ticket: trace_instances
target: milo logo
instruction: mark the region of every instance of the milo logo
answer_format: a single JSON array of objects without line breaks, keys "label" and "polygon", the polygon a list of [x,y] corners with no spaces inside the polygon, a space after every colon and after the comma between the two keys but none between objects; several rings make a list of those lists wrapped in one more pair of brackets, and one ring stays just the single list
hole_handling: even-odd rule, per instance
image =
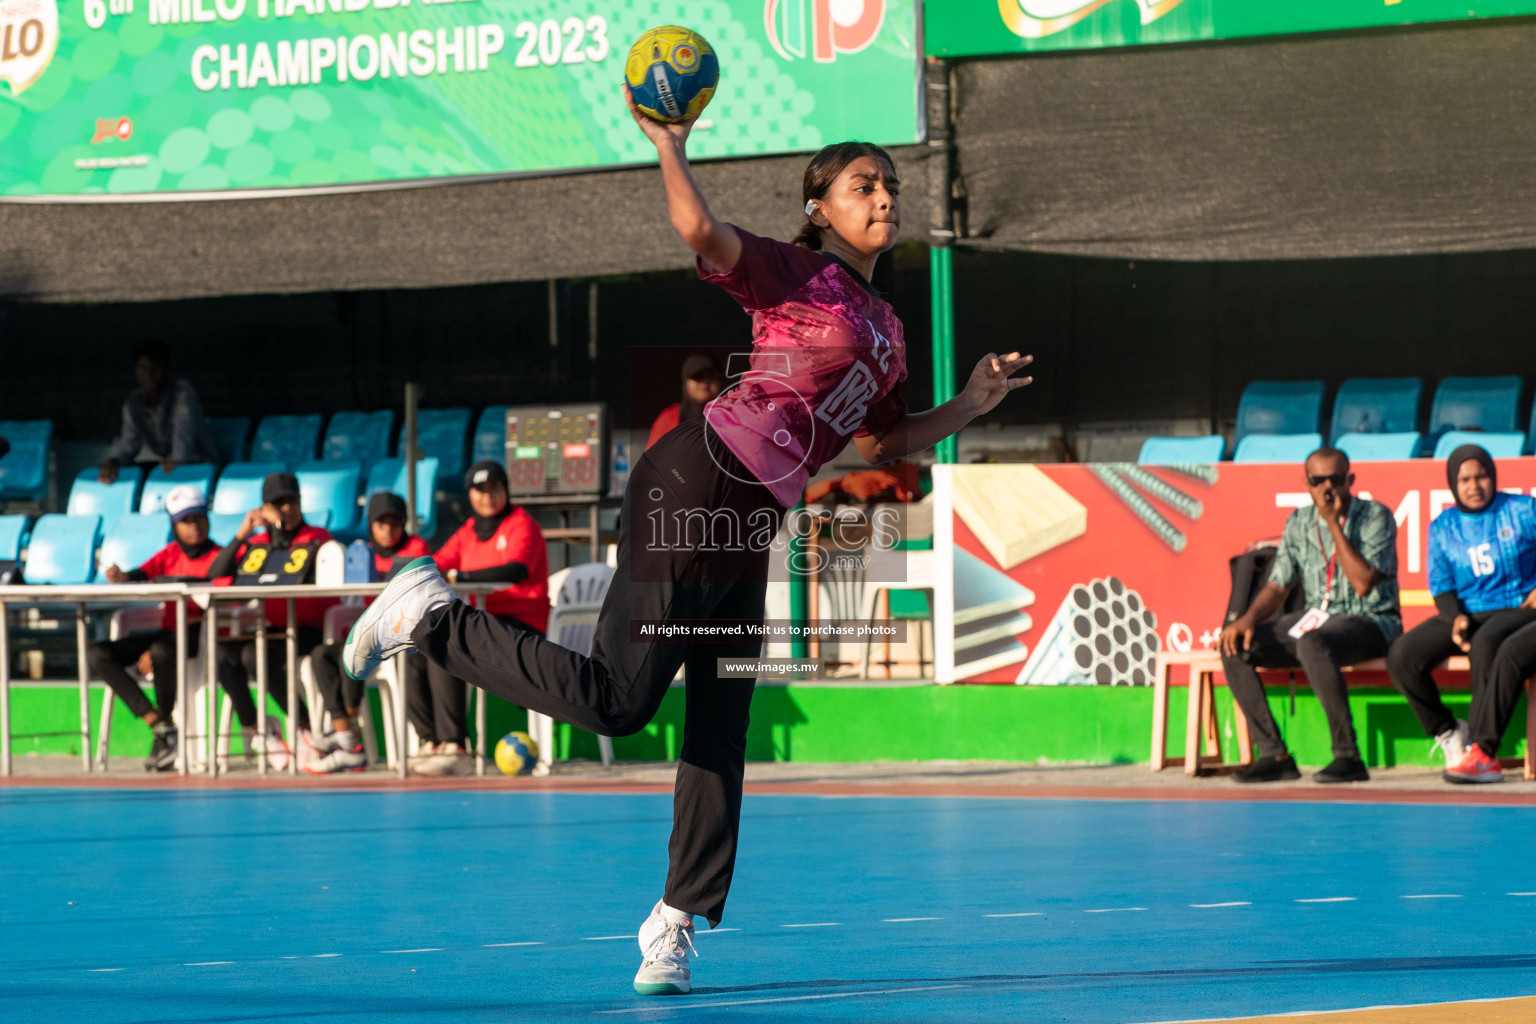
[{"label": "milo logo", "polygon": [[12,95],[19,95],[39,79],[53,58],[59,38],[57,0],[0,0],[0,82],[8,82]]},{"label": "milo logo", "polygon": [[[1003,21],[1010,31],[1024,38],[1039,38],[1060,32],[1076,24],[1113,0],[999,0],[999,8]],[[1142,25],[1149,24],[1179,4],[1182,0],[1136,0]]]}]

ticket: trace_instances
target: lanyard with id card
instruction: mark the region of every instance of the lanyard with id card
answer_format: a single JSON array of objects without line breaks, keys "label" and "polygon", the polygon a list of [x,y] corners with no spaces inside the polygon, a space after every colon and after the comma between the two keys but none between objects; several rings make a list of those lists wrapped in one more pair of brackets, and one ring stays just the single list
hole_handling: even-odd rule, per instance
[{"label": "lanyard with id card", "polygon": [[[1308,610],[1287,632],[1290,637],[1297,639],[1318,628],[1328,621],[1331,616],[1327,609],[1330,602],[1338,559],[1336,548],[1328,563],[1325,588],[1321,607]],[[1321,531],[1318,528],[1317,533],[1320,553],[1323,549]]]}]

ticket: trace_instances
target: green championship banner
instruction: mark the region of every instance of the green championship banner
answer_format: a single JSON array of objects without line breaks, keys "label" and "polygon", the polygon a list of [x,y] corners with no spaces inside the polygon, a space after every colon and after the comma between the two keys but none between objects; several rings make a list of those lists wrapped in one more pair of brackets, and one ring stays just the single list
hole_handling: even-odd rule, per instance
[{"label": "green championship banner", "polygon": [[928,0],[924,15],[925,49],[930,56],[953,57],[1184,42],[1393,26],[1443,21],[1536,15],[1536,0],[1214,0]]},{"label": "green championship banner", "polygon": [[157,194],[219,195],[252,190],[352,187],[444,177],[542,173],[651,162],[655,151],[632,121],[620,93],[627,48],[644,30],[659,24],[683,24],[699,32],[717,51],[722,71],[718,91],[689,139],[692,156],[723,157],[810,150],[849,137],[893,144],[921,141],[916,0],[498,0],[0,0],[0,196],[77,198]]}]

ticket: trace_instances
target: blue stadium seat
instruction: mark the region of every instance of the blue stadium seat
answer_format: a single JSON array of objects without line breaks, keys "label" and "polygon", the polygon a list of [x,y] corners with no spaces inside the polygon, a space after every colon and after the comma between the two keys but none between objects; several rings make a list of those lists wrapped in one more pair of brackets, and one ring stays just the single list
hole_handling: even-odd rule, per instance
[{"label": "blue stadium seat", "polygon": [[29,517],[25,515],[0,515],[0,562],[17,562],[28,533],[27,528]]},{"label": "blue stadium seat", "polygon": [[[437,486],[457,489],[467,468],[466,461],[470,420],[470,409],[462,408],[419,410],[417,424],[419,448],[424,457],[435,457],[439,462]],[[395,455],[404,456],[398,445]],[[400,437],[400,445],[404,443],[403,428]]]},{"label": "blue stadium seat", "polygon": [[1323,445],[1322,436],[1316,433],[1280,435],[1251,434],[1238,443],[1233,459],[1234,463],[1302,463],[1310,453]]},{"label": "blue stadium seat", "polygon": [[207,421],[220,449],[221,464],[226,464],[244,461],[249,457],[248,441],[251,424],[250,417],[242,416],[230,417],[207,417]]},{"label": "blue stadium seat", "polygon": [[1423,387],[1419,378],[1347,379],[1339,388],[1334,401],[1330,436],[1336,441],[1346,434],[1401,434],[1417,431],[1418,409]]},{"label": "blue stadium seat", "polygon": [[267,462],[282,462],[289,471],[301,463],[315,459],[322,423],[321,414],[269,416],[262,419],[257,427],[251,450],[252,460]]},{"label": "blue stadium seat", "polygon": [[[323,526],[330,530],[347,529],[354,525],[359,512],[358,495],[363,465],[355,460],[313,461],[300,466],[297,472],[300,488],[300,496],[305,520],[312,525]],[[319,521],[323,514],[325,522]]]},{"label": "blue stadium seat", "polygon": [[105,582],[105,569],[114,564],[125,571],[138,567],[170,542],[172,529],[169,518],[162,514],[138,514],[119,517],[107,526],[101,542],[98,564],[102,572],[102,581]]},{"label": "blue stadium seat", "polygon": [[285,471],[286,466],[276,462],[241,462],[226,466],[215,489],[210,508],[211,514],[244,516],[248,511],[262,504],[262,482],[269,473]]},{"label": "blue stadium seat", "polygon": [[1450,377],[1442,381],[1434,394],[1428,431],[1433,436],[1448,430],[1479,430],[1491,433],[1518,431],[1517,407],[1523,383],[1519,376],[1497,377]]},{"label": "blue stadium seat", "polygon": [[1210,464],[1220,462],[1225,446],[1225,439],[1219,435],[1198,437],[1150,437],[1144,443],[1137,458],[1138,464],[1147,465]]},{"label": "blue stadium seat", "polygon": [[49,452],[54,424],[49,420],[15,421],[0,421],[0,434],[10,442],[11,450],[0,461],[0,500],[42,501],[48,490]]},{"label": "blue stadium seat", "polygon": [[139,514],[163,513],[165,496],[173,488],[186,484],[195,486],[211,499],[216,468],[210,463],[192,463],[179,466],[168,475],[161,466],[155,466],[148,475],[140,495],[138,510]]},{"label": "blue stadium seat", "polygon": [[[428,457],[417,461],[417,494],[419,525],[419,532],[423,537],[430,538],[436,533],[436,504],[434,483],[439,465],[435,458]],[[369,470],[365,491],[365,498],[380,491],[389,491],[405,497],[407,489],[407,483],[404,460],[396,458],[378,460]]]},{"label": "blue stadium seat", "polygon": [[95,574],[95,556],[101,530],[101,518],[94,515],[73,516],[60,514],[48,514],[40,517],[33,529],[28,545],[28,555],[24,568],[24,577],[28,583],[69,585],[94,582]]},{"label": "blue stadium seat", "polygon": [[1250,434],[1301,435],[1319,433],[1324,387],[1322,381],[1300,381],[1292,382],[1254,381],[1245,388],[1240,400],[1236,422],[1235,439],[1238,444]]},{"label": "blue stadium seat", "polygon": [[1352,463],[1411,459],[1418,456],[1422,436],[1416,432],[1398,432],[1394,433],[1348,433],[1340,435],[1333,444],[1346,454]]},{"label": "blue stadium seat", "polygon": [[221,546],[226,546],[231,543],[245,517],[246,513],[209,513],[209,536],[213,541]]},{"label": "blue stadium seat", "polygon": [[98,481],[98,469],[93,467],[82,470],[72,484],[65,513],[73,516],[92,515],[101,517],[106,525],[121,516],[134,513],[138,506],[139,492],[144,480],[144,471],[141,466],[122,466],[114,483],[104,485]]},{"label": "blue stadium seat", "polygon": [[505,445],[505,419],[508,406],[500,405],[485,408],[478,419],[473,439],[471,461],[476,462],[491,459],[504,463],[506,458]]},{"label": "blue stadium seat", "polygon": [[330,421],[320,455],[323,460],[356,460],[362,465],[368,465],[391,454],[391,437],[393,430],[394,413],[388,409],[375,412],[345,411],[336,413]]},{"label": "blue stadium seat", "polygon": [[1449,431],[1437,439],[1433,457],[1437,459],[1446,459],[1454,449],[1462,445],[1471,444],[1480,446],[1495,458],[1510,458],[1520,456],[1526,436],[1518,432]]}]

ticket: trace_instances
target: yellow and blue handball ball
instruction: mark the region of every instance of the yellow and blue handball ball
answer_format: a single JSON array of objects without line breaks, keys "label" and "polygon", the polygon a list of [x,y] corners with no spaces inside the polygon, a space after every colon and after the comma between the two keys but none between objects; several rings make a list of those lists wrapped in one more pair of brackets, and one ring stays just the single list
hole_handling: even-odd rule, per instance
[{"label": "yellow and blue handball ball", "polygon": [[711,46],[697,33],[682,26],[661,26],[647,31],[638,38],[629,51],[625,67],[626,79],[638,108],[648,117],[663,123],[676,123],[698,117],[713,96],[719,79],[719,62]]},{"label": "yellow and blue handball ball", "polygon": [[513,731],[502,737],[497,743],[494,754],[496,764],[501,771],[509,775],[525,774],[534,767],[538,759],[538,747],[534,740],[525,732]]}]

